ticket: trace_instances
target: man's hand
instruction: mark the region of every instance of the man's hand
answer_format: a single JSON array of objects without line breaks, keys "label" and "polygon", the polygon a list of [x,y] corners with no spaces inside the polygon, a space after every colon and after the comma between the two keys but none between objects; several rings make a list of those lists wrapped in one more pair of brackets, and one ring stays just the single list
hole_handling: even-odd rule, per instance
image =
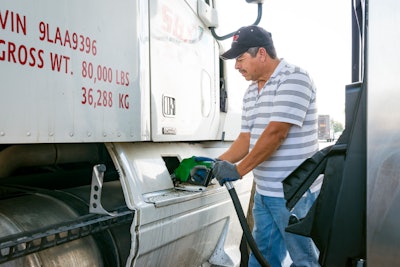
[{"label": "man's hand", "polygon": [[234,181],[240,179],[241,179],[241,177],[238,172],[237,169],[236,165],[231,163],[227,161],[216,161],[214,164],[213,170],[213,174],[216,178],[221,186],[222,186],[228,181]]}]

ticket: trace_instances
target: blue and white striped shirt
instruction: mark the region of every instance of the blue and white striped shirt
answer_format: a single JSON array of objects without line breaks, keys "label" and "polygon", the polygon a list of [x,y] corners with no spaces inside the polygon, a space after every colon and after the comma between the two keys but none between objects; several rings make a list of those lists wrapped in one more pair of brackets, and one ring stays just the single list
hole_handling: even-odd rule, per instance
[{"label": "blue and white striped shirt", "polygon": [[[243,98],[242,131],[251,133],[250,142],[250,149],[252,149],[260,136],[269,123],[273,121],[278,122],[284,122],[292,124],[287,137],[275,153],[269,158],[257,166],[253,171],[257,192],[263,195],[277,197],[283,197],[283,192],[282,181],[296,168],[305,160],[318,151],[316,88],[312,80],[306,71],[296,66],[290,64],[282,59],[280,63],[262,89],[259,93],[257,82],[252,83],[247,90]],[[320,185],[322,181],[318,179],[311,188],[312,190]]]}]

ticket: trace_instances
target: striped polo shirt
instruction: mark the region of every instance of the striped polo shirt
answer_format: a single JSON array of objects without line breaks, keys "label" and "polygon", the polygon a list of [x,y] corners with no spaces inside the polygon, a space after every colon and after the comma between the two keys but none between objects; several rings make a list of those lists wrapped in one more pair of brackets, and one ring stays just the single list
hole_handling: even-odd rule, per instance
[{"label": "striped polo shirt", "polygon": [[[251,150],[260,136],[269,123],[273,121],[278,122],[284,122],[292,124],[286,139],[274,154],[269,158],[257,166],[253,171],[257,192],[263,195],[275,197],[283,197],[283,190],[282,181],[296,168],[305,160],[318,151],[317,120],[316,93],[316,88],[312,80],[306,71],[296,66],[290,64],[282,59],[280,63],[262,89],[259,93],[257,82],[252,83],[247,90],[243,98],[242,131],[251,133],[250,144]],[[320,186],[322,180],[318,179],[311,188]]]}]

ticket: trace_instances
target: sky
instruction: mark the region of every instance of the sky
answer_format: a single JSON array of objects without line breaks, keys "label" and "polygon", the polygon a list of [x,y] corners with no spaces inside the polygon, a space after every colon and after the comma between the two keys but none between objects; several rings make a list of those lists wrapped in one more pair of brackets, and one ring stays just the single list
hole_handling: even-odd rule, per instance
[{"label": "sky", "polygon": [[[333,120],[340,122],[344,125],[345,85],[351,83],[351,0],[337,0],[333,1],[323,0],[264,0],[263,9],[263,16],[259,25],[271,32],[277,52],[279,58],[283,58],[289,62],[305,69],[309,72],[317,87],[317,97],[319,114],[330,115]],[[229,26],[224,25],[222,33],[234,31],[240,27],[254,23],[257,13],[257,4],[247,4],[245,0],[221,0],[236,3],[228,10],[219,10],[219,20],[222,24],[229,15]]]}]

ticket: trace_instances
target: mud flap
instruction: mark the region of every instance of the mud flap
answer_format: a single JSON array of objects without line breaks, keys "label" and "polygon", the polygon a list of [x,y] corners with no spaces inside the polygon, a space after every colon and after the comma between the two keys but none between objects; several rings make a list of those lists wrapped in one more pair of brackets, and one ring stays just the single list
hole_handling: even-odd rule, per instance
[{"label": "mud flap", "polygon": [[[329,238],[329,235],[333,219],[337,196],[340,191],[340,187],[342,183],[342,172],[338,172],[337,170],[343,169],[344,159],[344,150],[341,154],[337,150],[334,155],[330,155],[329,153],[322,158],[320,163],[316,165],[316,169],[312,170],[312,172],[316,177],[320,174],[324,173],[324,180],[317,201],[315,201],[313,205],[305,217],[294,223],[288,225],[285,231],[305,236],[311,237],[319,249],[323,251],[323,246]],[[302,190],[296,190],[296,195],[302,195],[309,188],[303,185]],[[293,175],[286,178],[289,182],[295,176],[298,180],[300,177]],[[323,165],[325,168],[318,174],[317,172]],[[295,205],[294,201],[288,198],[287,202],[291,201],[291,205]],[[308,176],[304,173],[303,180]],[[325,216],[317,216],[321,214]],[[285,193],[285,198],[288,196]],[[324,211],[331,211],[329,212],[322,212]],[[322,225],[323,227],[318,227]]]},{"label": "mud flap", "polygon": [[365,246],[366,238],[366,203],[366,126],[365,122],[366,98],[362,84],[353,84],[346,87],[346,128],[336,144],[318,152],[314,156],[307,160],[283,181],[284,196],[287,201],[286,207],[291,210],[300,198],[320,174],[324,174],[324,180],[319,195],[313,205],[304,218],[291,220],[285,231],[313,238],[312,239],[320,252],[319,263],[323,266],[354,266],[358,262],[364,261],[366,257],[366,250]]},{"label": "mud flap", "polygon": [[298,167],[282,182],[283,184],[284,195],[286,200],[286,207],[290,210],[292,210],[296,203],[300,200],[303,195],[317,178],[317,177],[324,172],[328,156],[333,146],[329,146],[315,153],[312,157],[307,159]]}]

